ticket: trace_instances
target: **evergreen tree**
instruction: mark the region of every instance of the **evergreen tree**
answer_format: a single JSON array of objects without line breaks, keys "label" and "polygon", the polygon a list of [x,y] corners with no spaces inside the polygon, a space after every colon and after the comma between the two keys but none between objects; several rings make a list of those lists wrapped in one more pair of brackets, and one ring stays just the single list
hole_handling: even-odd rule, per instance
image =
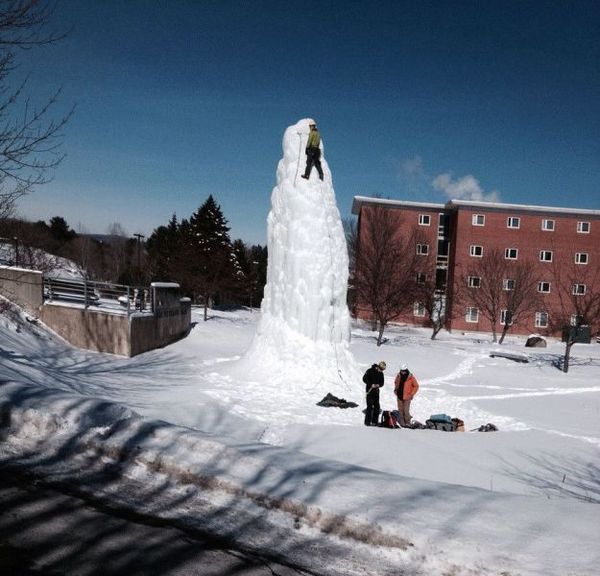
[{"label": "evergreen tree", "polygon": [[207,312],[210,302],[222,295],[226,290],[234,288],[243,274],[239,266],[229,235],[229,228],[220,207],[211,195],[190,218],[188,228],[182,236],[183,247],[182,252],[187,263],[195,296],[201,298],[204,304],[204,319],[207,320]]},{"label": "evergreen tree", "polygon": [[180,251],[180,227],[177,221],[177,217],[174,213],[167,226],[161,226],[153,231],[146,244],[150,266],[150,272],[151,276],[154,281],[164,281],[173,280],[179,276],[179,269],[181,264]]},{"label": "evergreen tree", "polygon": [[174,214],[168,225],[159,227],[153,231],[146,244],[152,280],[161,281],[169,280],[179,283],[183,293],[205,304],[205,320],[210,302],[243,304],[253,306],[260,305],[266,277],[267,256],[266,247],[258,246],[249,247],[241,240],[230,241],[229,228],[219,205],[211,195],[189,219],[182,219],[179,224]]},{"label": "evergreen tree", "polygon": [[77,236],[76,232],[70,228],[68,224],[64,218],[59,216],[55,216],[50,219],[50,223],[49,230],[51,235],[55,240],[61,244],[63,244],[72,240]]},{"label": "evergreen tree", "polygon": [[259,307],[262,301],[267,274],[267,247],[259,245],[250,246],[248,260],[251,267],[251,275],[253,279],[252,306]]}]

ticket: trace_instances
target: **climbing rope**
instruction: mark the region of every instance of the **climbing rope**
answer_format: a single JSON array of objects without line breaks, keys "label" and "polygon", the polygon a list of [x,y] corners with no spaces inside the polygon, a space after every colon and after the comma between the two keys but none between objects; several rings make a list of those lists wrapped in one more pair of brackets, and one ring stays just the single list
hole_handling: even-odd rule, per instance
[{"label": "climbing rope", "polygon": [[[331,275],[332,312],[333,314],[330,337],[333,344],[336,364],[338,375],[341,381],[348,387],[351,385],[343,378],[338,353],[338,348],[334,339],[336,323],[336,308],[333,304],[333,295],[335,292],[335,277],[333,273]],[[327,232],[329,241],[328,243],[330,259],[330,270],[334,270],[334,258],[332,245],[333,243],[333,237],[331,233],[331,229],[329,224],[326,219]],[[321,196],[324,210],[323,213],[327,215],[327,206],[324,193],[323,182],[321,182],[320,187]]]},{"label": "climbing rope", "polygon": [[[339,377],[346,387],[350,387],[349,383],[344,378],[341,371],[337,345],[334,340],[336,324],[336,311],[332,299],[331,304],[332,304],[333,314],[330,337],[332,343],[334,348],[334,352],[337,371]],[[334,258],[332,246],[333,240],[329,224],[326,220],[327,231],[329,242],[328,242],[330,261],[330,270],[334,270]],[[296,188],[302,150],[302,132],[297,132],[299,139],[299,148],[297,166],[294,181],[294,186]],[[320,182],[320,194],[323,204],[324,210],[323,214],[327,214],[327,205],[325,201],[325,197],[323,185],[323,181]],[[332,298],[335,291],[335,277],[332,273],[331,278],[331,288]]]},{"label": "climbing rope", "polygon": [[297,133],[299,137],[299,149],[297,165],[296,172],[294,180],[294,186],[295,188],[297,184],[298,172],[299,174],[300,159],[302,147],[302,134],[301,132],[297,132]]}]

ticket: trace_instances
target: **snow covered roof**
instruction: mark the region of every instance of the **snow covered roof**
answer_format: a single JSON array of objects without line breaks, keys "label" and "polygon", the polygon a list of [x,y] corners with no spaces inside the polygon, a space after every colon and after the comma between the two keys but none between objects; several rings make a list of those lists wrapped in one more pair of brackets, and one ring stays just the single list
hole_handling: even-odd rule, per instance
[{"label": "snow covered roof", "polygon": [[358,215],[362,204],[373,204],[386,205],[392,207],[397,207],[421,209],[450,210],[456,209],[462,207],[501,211],[519,211],[561,214],[570,215],[580,215],[590,217],[600,217],[600,210],[554,207],[505,203],[451,199],[445,204],[427,203],[377,198],[373,197],[355,196],[353,200],[352,213]]},{"label": "snow covered roof", "polygon": [[448,209],[464,207],[469,207],[481,209],[496,210],[509,210],[535,212],[581,215],[600,217],[600,210],[543,206],[502,203],[479,201],[472,201],[453,199],[447,202],[445,206]]},{"label": "snow covered roof", "polygon": [[353,200],[352,213],[358,215],[362,204],[377,204],[398,207],[403,207],[419,209],[423,209],[444,210],[444,204],[415,202],[377,198],[373,197],[355,196]]}]

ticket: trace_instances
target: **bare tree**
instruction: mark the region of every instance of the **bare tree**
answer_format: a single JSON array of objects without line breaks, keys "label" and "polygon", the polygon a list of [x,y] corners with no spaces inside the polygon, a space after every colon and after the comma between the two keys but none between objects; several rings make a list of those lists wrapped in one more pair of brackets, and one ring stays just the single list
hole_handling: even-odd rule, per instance
[{"label": "bare tree", "polygon": [[354,284],[357,306],[365,308],[378,327],[377,346],[381,345],[386,325],[413,306],[415,295],[415,280],[419,257],[416,253],[416,245],[418,240],[414,231],[403,230],[402,220],[390,210],[380,206],[369,207],[368,217],[361,217],[356,256],[356,268],[354,278]]},{"label": "bare tree", "polygon": [[86,232],[84,228],[80,227],[77,237],[70,243],[69,248],[66,252],[70,258],[76,265],[78,272],[82,277],[87,278],[89,277],[89,271],[92,267],[93,241]]},{"label": "bare tree", "polygon": [[57,266],[57,256],[44,248],[52,242],[47,229],[35,224],[19,219],[6,219],[0,222],[0,242],[3,247],[4,260],[15,266],[47,272],[53,271]]},{"label": "bare tree", "polygon": [[347,245],[349,260],[349,264],[350,274],[352,274],[356,266],[356,256],[358,241],[358,235],[357,220],[352,217],[342,219],[342,224]]},{"label": "bare tree", "polygon": [[467,298],[480,310],[482,314],[490,323],[493,338],[493,342],[497,342],[497,323],[502,322],[502,330],[499,343],[502,344],[506,335],[513,324],[517,324],[523,317],[529,315],[535,310],[540,298],[537,287],[536,267],[529,261],[507,259],[504,251],[497,249],[492,249],[460,275],[460,284],[467,289]]},{"label": "bare tree", "polygon": [[129,255],[127,243],[129,236],[123,226],[118,222],[113,222],[107,229],[108,238],[104,245],[108,256],[106,262],[107,280],[114,282],[120,282],[124,275],[129,265]]},{"label": "bare tree", "polygon": [[347,298],[347,303],[350,310],[354,312],[356,305],[355,276],[356,268],[356,258],[358,243],[358,233],[357,220],[353,217],[345,218],[342,221],[343,228],[346,241],[349,259],[349,268]]},{"label": "bare tree", "polygon": [[17,50],[46,44],[57,41],[64,36],[45,32],[45,27],[53,12],[54,4],[41,0],[4,0],[0,5],[0,221],[12,215],[17,200],[33,190],[35,186],[49,182],[51,170],[57,167],[63,158],[59,150],[62,139],[61,131],[71,115],[73,109],[57,120],[50,117],[57,106],[60,90],[51,95],[42,105],[36,106],[26,94],[27,79],[11,88],[8,78],[15,71]]},{"label": "bare tree", "polygon": [[438,334],[446,325],[448,321],[462,314],[460,306],[464,298],[465,290],[461,284],[449,285],[440,285],[436,276],[436,264],[432,264],[417,272],[415,280],[415,294],[416,302],[421,306],[432,329],[431,339],[434,340]]},{"label": "bare tree", "polygon": [[566,373],[569,369],[571,347],[578,341],[582,327],[587,327],[592,335],[600,330],[600,265],[596,260],[595,264],[578,265],[564,266],[554,265],[554,276],[556,297],[548,315],[549,325],[555,331],[560,331],[565,341],[565,351],[562,366],[562,370]]},{"label": "bare tree", "polygon": [[540,293],[538,290],[538,269],[532,262],[525,260],[523,261],[507,261],[506,271],[507,279],[512,282],[512,286],[503,285],[503,297],[504,321],[502,324],[502,331],[499,343],[502,344],[506,335],[512,326],[520,323],[522,319],[531,315],[537,309],[538,305],[541,301]]},{"label": "bare tree", "polygon": [[460,283],[468,288],[468,301],[473,304],[490,323],[493,337],[493,342],[497,342],[497,332],[496,327],[501,315],[503,285],[505,262],[503,254],[497,249],[492,249],[480,259],[475,262],[460,274]]}]

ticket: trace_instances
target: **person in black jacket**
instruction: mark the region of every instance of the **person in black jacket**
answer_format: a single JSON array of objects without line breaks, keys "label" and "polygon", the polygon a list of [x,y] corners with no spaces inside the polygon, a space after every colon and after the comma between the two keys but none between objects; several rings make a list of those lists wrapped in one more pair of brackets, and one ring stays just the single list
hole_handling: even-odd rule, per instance
[{"label": "person in black jacket", "polygon": [[363,381],[366,386],[366,399],[367,407],[365,413],[365,425],[370,426],[377,426],[380,412],[379,390],[384,384],[384,376],[383,372],[386,367],[386,363],[382,361],[377,364],[373,364],[363,375]]}]

